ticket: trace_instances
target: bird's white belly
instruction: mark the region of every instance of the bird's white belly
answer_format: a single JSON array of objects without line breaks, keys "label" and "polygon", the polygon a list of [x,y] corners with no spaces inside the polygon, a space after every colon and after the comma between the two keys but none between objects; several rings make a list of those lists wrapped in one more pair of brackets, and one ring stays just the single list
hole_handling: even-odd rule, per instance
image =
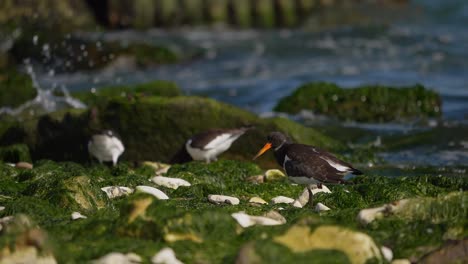
[{"label": "bird's white belly", "polygon": [[234,141],[238,138],[236,136],[235,138],[231,138],[226,140],[225,141],[220,143],[214,147],[209,149],[203,149],[195,148],[191,147],[191,140],[187,141],[186,145],[186,149],[187,151],[194,160],[211,160],[216,159],[217,156],[229,149],[233,141]]},{"label": "bird's white belly", "polygon": [[124,150],[123,146],[120,141],[116,137],[110,138],[106,136],[97,135],[93,137],[93,140],[88,143],[88,151],[99,160],[104,161],[113,161],[114,157],[118,157],[122,154]]}]

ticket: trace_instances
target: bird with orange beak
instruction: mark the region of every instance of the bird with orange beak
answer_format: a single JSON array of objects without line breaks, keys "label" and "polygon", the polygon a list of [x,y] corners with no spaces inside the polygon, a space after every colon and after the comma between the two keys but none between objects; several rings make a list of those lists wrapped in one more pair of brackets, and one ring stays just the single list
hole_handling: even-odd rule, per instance
[{"label": "bird with orange beak", "polygon": [[253,159],[257,158],[269,150],[273,149],[275,157],[278,163],[283,169],[291,181],[300,184],[308,185],[309,195],[309,202],[312,206],[312,194],[311,189],[316,188],[322,188],[322,183],[345,184],[349,176],[362,174],[362,172],[355,168],[350,164],[339,159],[330,153],[313,146],[294,143],[287,137],[283,134],[279,132],[273,132],[268,135],[267,142],[261,150],[257,153]]}]

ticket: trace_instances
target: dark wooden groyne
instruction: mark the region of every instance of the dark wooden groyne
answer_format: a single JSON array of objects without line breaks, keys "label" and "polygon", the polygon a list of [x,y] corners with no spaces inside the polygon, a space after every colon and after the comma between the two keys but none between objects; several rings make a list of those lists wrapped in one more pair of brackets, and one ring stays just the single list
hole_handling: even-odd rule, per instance
[{"label": "dark wooden groyne", "polygon": [[294,27],[299,25],[312,15],[326,8],[341,7],[369,2],[379,5],[390,2],[395,3],[407,2],[404,0],[279,0],[86,0],[87,4],[91,7],[97,20],[103,25],[113,28],[135,27],[139,28],[162,27],[172,27],[222,24],[240,28],[262,28],[285,27]]}]

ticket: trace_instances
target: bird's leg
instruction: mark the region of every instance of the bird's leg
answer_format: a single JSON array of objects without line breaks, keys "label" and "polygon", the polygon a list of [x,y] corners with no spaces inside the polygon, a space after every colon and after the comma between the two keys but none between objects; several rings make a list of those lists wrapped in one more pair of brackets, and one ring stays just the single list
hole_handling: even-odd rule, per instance
[{"label": "bird's leg", "polygon": [[309,200],[308,202],[310,207],[313,208],[313,194],[312,189],[314,189],[319,188],[317,184],[311,184],[307,186],[307,188],[309,192]]},{"label": "bird's leg", "polygon": [[322,183],[317,183],[317,188],[322,189]]},{"label": "bird's leg", "polygon": [[117,155],[113,155],[112,160],[114,168],[117,164],[118,158],[118,156]]}]

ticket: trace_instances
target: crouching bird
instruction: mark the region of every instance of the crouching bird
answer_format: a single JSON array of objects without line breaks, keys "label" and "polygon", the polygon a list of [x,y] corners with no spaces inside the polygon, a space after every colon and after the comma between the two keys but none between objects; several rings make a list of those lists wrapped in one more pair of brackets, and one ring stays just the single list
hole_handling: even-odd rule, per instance
[{"label": "crouching bird", "polygon": [[301,144],[292,143],[289,138],[279,132],[272,132],[268,135],[267,142],[264,146],[256,155],[253,159],[257,158],[273,147],[275,157],[280,166],[282,166],[288,177],[292,181],[299,184],[304,184],[308,186],[309,194],[309,204],[312,205],[312,194],[311,189],[316,188],[322,188],[322,183],[344,184],[347,183],[346,178],[352,175],[360,175],[363,173],[349,164],[339,159],[330,153],[312,146]]},{"label": "crouching bird", "polygon": [[218,156],[229,149],[234,141],[235,141],[241,136],[248,130],[252,127],[242,127],[244,128],[232,129],[215,129],[206,131],[195,135],[186,142],[185,145],[187,152],[189,153],[193,160],[205,160],[207,164],[212,161],[216,161]]},{"label": "crouching bird", "polygon": [[101,164],[106,161],[112,161],[114,167],[117,163],[118,159],[125,149],[121,140],[116,133],[110,130],[104,130],[100,132],[91,136],[91,138],[88,143],[88,149],[89,153],[97,159]]}]

